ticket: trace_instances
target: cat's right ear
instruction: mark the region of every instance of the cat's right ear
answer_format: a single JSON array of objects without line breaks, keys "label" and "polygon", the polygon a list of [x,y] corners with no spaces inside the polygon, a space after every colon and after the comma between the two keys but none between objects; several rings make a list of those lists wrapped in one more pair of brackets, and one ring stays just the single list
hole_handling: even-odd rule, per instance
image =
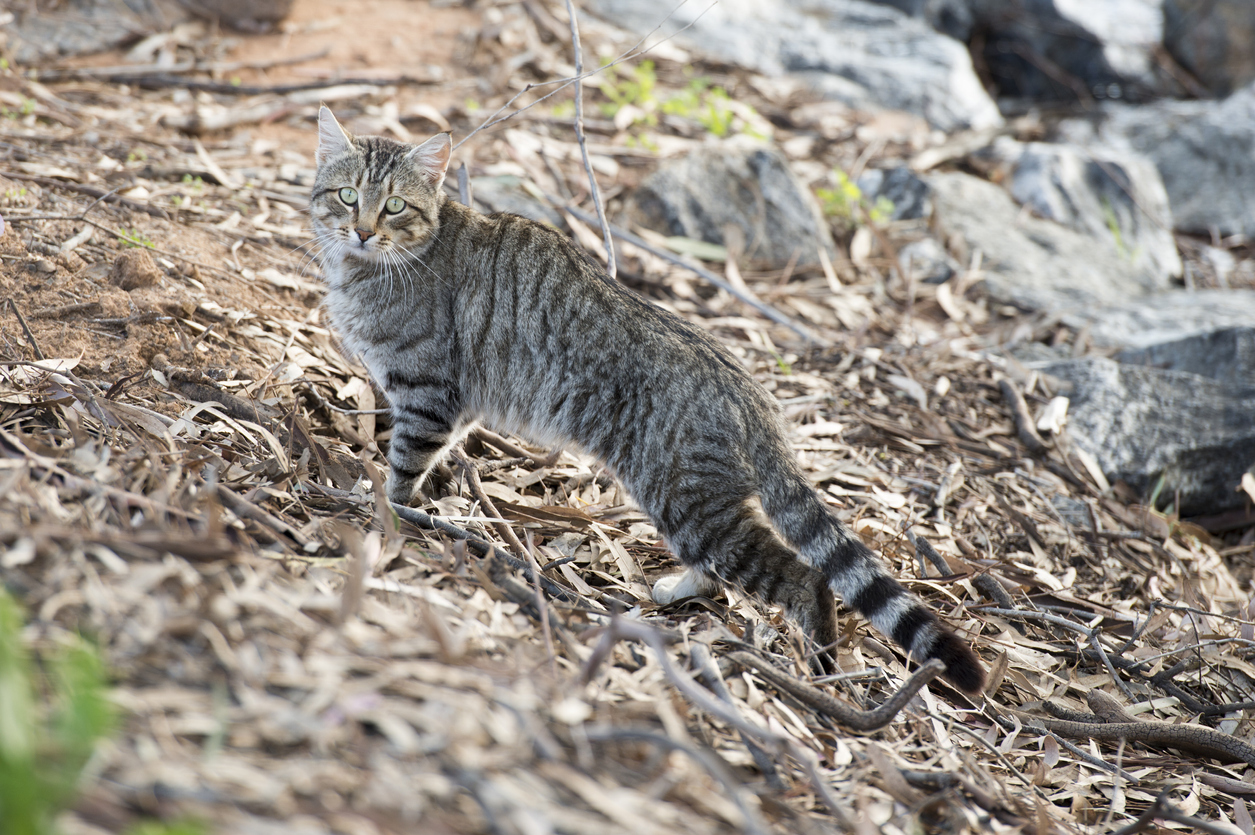
[{"label": "cat's right ear", "polygon": [[319,143],[316,155],[316,162],[320,165],[326,161],[350,150],[352,146],[352,137],[342,127],[326,105],[321,105],[319,113]]},{"label": "cat's right ear", "polygon": [[450,134],[446,132],[437,135],[411,150],[407,156],[423,173],[429,183],[438,191],[443,183],[451,155],[452,146]]}]

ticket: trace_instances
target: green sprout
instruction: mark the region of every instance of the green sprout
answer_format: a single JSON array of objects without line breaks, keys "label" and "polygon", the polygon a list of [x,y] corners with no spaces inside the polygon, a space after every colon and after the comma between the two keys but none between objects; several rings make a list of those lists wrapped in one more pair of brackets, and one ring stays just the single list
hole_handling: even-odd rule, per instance
[{"label": "green sprout", "polygon": [[860,187],[850,179],[848,175],[839,169],[833,169],[834,188],[817,188],[816,194],[825,215],[834,218],[848,226],[858,226],[861,221],[860,213],[865,213],[868,220],[874,223],[881,223],[891,218],[895,208],[893,201],[882,195],[869,205],[867,200]]},{"label": "green sprout", "polygon": [[150,249],[154,249],[155,245],[152,240],[145,236],[142,231],[137,228],[120,227],[118,232],[123,247],[141,247]]}]

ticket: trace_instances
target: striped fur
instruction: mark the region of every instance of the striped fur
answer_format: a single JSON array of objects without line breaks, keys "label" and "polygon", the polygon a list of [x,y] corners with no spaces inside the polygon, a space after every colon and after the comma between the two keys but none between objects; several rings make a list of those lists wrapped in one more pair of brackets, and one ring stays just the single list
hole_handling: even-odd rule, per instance
[{"label": "striped fur", "polygon": [[[379,137],[350,138],[325,107],[320,115],[319,170],[310,206],[313,226],[321,246],[330,317],[348,351],[360,357],[391,400],[394,422],[389,497],[408,504],[445,453],[477,422],[548,445],[574,444],[598,456],[629,490],[688,570],[655,586],[660,603],[730,583],[783,608],[823,647],[837,640],[833,590],[918,659],[942,658],[951,681],[968,692],[980,692],[985,675],[974,652],[888,574],[876,556],[841,524],[812,488],[789,446],[776,402],[717,341],[692,324],[655,307],[608,278],[563,236],[540,224],[509,214],[484,216],[445,197],[441,187],[450,152],[447,134],[416,147]],[[395,215],[387,212],[388,197],[400,197],[407,205]],[[358,198],[351,206],[340,195],[347,186]]]}]

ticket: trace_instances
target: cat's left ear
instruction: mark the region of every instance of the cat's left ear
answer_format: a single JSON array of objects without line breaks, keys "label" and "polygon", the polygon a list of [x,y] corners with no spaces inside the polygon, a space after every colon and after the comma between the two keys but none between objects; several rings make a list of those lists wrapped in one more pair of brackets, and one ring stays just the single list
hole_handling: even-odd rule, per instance
[{"label": "cat's left ear", "polygon": [[435,136],[408,152],[407,158],[417,166],[434,189],[439,190],[444,180],[451,155],[452,146],[450,134],[446,132]]}]

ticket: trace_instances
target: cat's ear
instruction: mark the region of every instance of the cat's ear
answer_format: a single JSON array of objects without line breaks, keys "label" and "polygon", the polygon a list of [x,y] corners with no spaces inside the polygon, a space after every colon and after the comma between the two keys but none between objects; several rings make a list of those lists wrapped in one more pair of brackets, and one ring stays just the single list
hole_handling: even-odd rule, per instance
[{"label": "cat's ear", "polygon": [[444,180],[450,159],[452,147],[450,134],[446,132],[435,136],[408,152],[407,158],[417,166],[434,189],[439,190]]},{"label": "cat's ear", "polygon": [[339,123],[326,105],[321,105],[319,113],[319,143],[316,155],[316,162],[320,165],[326,161],[350,150],[352,146],[352,137]]}]

